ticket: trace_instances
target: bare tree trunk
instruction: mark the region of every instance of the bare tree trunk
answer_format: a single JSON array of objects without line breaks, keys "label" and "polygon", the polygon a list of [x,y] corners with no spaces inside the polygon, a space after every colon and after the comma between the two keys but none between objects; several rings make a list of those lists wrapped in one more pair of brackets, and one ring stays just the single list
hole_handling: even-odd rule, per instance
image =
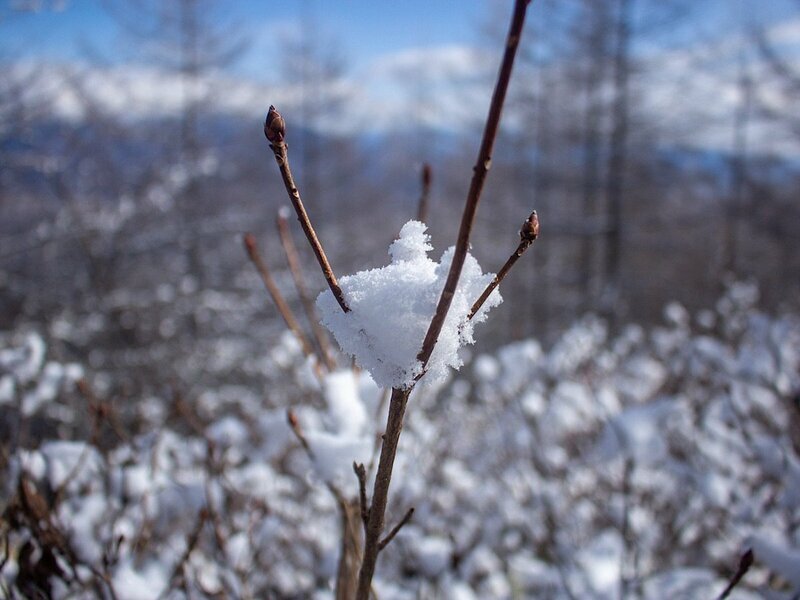
[{"label": "bare tree trunk", "polygon": [[[585,222],[595,223],[597,205],[596,195],[600,182],[600,123],[602,106],[598,97],[598,91],[605,75],[606,51],[604,40],[606,33],[605,22],[600,14],[595,13],[586,47],[587,63],[584,82],[583,149],[583,163],[581,187],[582,214]],[[581,239],[580,256],[580,281],[582,300],[584,310],[590,310],[594,303],[592,296],[595,273],[596,231],[586,231]],[[596,11],[605,10],[593,2],[589,2],[586,9]]]},{"label": "bare tree trunk", "polygon": [[604,310],[613,321],[620,313],[619,301],[621,278],[621,262],[624,220],[624,200],[623,196],[625,187],[626,149],[628,139],[630,54],[631,17],[634,0],[619,0],[616,36],[616,46],[613,64],[614,101],[612,111],[612,125],[606,186],[606,201],[608,217],[605,253],[605,287]]},{"label": "bare tree trunk", "polygon": [[747,130],[750,118],[752,93],[751,83],[744,62],[744,57],[740,57],[739,74],[739,102],[734,115],[733,130],[733,153],[730,164],[731,172],[731,187],[728,205],[724,211],[725,222],[722,266],[724,273],[736,273],[739,266],[738,246],[740,213],[743,207],[747,176]]}]

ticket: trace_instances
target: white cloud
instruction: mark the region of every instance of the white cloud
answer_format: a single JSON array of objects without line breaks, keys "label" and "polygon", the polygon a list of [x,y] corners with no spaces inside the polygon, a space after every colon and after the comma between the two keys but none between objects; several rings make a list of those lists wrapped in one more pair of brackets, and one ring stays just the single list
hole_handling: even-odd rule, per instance
[{"label": "white cloud", "polygon": [[[343,133],[376,132],[422,126],[460,132],[483,118],[490,99],[492,81],[500,58],[499,54],[460,44],[422,48],[412,48],[378,57],[347,76],[314,87],[318,99],[343,99],[344,113],[335,120],[318,122],[319,129]],[[646,56],[648,68],[639,80],[641,95],[638,99],[646,114],[657,116],[667,143],[680,143],[706,149],[730,150],[734,116],[742,101],[739,83],[740,57],[744,49],[759,99],[779,111],[789,112],[794,100],[757,65],[752,40],[735,33],[719,41]],[[278,81],[262,82],[221,74],[206,76],[187,88],[176,75],[153,67],[126,65],[109,68],[44,65],[29,92],[50,98],[55,114],[70,119],[82,119],[85,109],[80,90],[97,106],[128,119],[179,113],[186,95],[206,98],[215,110],[249,116],[263,114],[270,103],[277,105],[286,116],[299,106],[304,89]],[[749,132],[751,150],[798,154],[800,145],[776,124],[753,120]],[[800,70],[800,60],[795,49],[800,49],[800,18],[775,25],[765,33]],[[504,122],[511,127],[518,126],[510,113]],[[31,65],[15,67],[22,72]]]}]

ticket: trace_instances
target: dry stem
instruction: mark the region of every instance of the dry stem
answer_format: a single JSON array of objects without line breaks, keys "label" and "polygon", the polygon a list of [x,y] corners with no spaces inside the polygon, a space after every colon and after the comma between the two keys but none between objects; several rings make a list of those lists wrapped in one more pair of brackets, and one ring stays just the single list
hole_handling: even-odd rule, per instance
[{"label": "dry stem", "polygon": [[415,511],[414,507],[409,508],[409,509],[401,520],[391,531],[379,544],[379,551],[382,551],[394,538],[401,529],[405,525],[410,521]]},{"label": "dry stem", "polygon": [[289,409],[287,411],[287,421],[292,431],[299,442],[310,459],[314,460],[314,454],[305,435],[293,410]]},{"label": "dry stem", "polygon": [[380,540],[384,527],[385,513],[394,462],[406,407],[411,390],[394,388],[391,395],[386,431],[384,435],[379,464],[373,491],[372,503],[369,511],[362,562],[359,574],[359,581],[356,600],[368,600],[371,584],[380,550]]},{"label": "dry stem", "polygon": [[287,145],[284,141],[285,133],[285,122],[274,106],[270,106],[264,128],[265,135],[273,152],[290,200],[297,214],[299,221],[309,243],[314,251],[325,278],[335,298],[344,312],[350,312],[340,287],[305,209],[301,197],[290,170]]},{"label": "dry stem", "polygon": [[754,563],[754,554],[752,549],[748,549],[741,557],[736,573],[733,576],[725,589],[717,598],[717,600],[723,600],[728,597],[733,590],[740,582]]},{"label": "dry stem", "polygon": [[463,213],[451,266],[434,315],[417,358],[423,365],[423,374],[439,336],[452,301],[468,250],[470,235],[486,176],[491,166],[492,151],[517,49],[522,31],[526,12],[530,0],[516,0],[497,83],[493,94],[477,160],[473,170],[473,174]]},{"label": "dry stem", "polygon": [[432,176],[432,169],[428,163],[424,163],[421,172],[421,193],[418,206],[417,220],[421,222],[425,222],[427,217],[428,202],[429,198]]},{"label": "dry stem", "polygon": [[537,212],[533,211],[520,230],[520,236],[521,240],[515,252],[510,256],[490,283],[473,305],[468,315],[468,319],[472,319],[491,294],[503,280],[517,261],[523,254],[533,243],[537,239],[539,232],[539,222]]},{"label": "dry stem", "polygon": [[329,371],[335,370],[336,366],[328,339],[320,324],[320,320],[308,293],[301,267],[297,251],[290,232],[287,220],[281,209],[277,216],[276,223],[281,241],[296,288],[308,320],[311,326],[313,335],[319,347],[321,361],[325,364]]},{"label": "dry stem", "polygon": [[366,533],[369,515],[369,509],[367,500],[366,489],[367,482],[366,479],[366,470],[365,466],[354,461],[353,464],[353,468],[359,483],[359,498],[362,522]]},{"label": "dry stem", "polygon": [[267,290],[290,331],[295,335],[301,345],[303,352],[307,357],[311,357],[315,356],[313,348],[305,335],[302,331],[293,313],[277,287],[269,271],[258,250],[255,238],[251,233],[246,233],[243,238],[245,248],[249,258],[256,268]]}]

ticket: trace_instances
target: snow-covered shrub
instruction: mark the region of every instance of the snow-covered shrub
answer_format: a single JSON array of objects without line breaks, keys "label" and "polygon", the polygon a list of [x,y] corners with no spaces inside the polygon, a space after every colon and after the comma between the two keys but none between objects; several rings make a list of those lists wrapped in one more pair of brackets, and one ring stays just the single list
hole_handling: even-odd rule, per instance
[{"label": "snow-covered shrub", "polygon": [[[671,314],[661,328],[627,327],[611,339],[601,321],[582,318],[548,352],[529,339],[478,357],[444,387],[415,389],[397,460],[390,516],[395,521],[410,504],[417,508],[412,522],[400,531],[374,585],[382,598],[490,598],[543,597],[618,598],[713,597],[721,592],[743,549],[753,548],[756,562],[731,598],[789,598],[798,593],[800,534],[800,408],[800,320],[794,316],[769,317],[732,298],[714,311],[714,328]],[[331,597],[340,553],[339,510],[330,483],[353,495],[358,491],[350,464],[355,457],[369,464],[375,448],[375,426],[386,406],[381,392],[366,374],[343,371],[329,375],[320,388],[310,380],[304,358],[287,345],[273,374],[311,451],[305,450],[287,422],[285,411],[242,389],[207,390],[196,402],[150,396],[137,428],[115,427],[107,398],[78,399],[64,381],[34,415],[21,415],[30,423],[45,409],[57,423],[52,439],[29,439],[24,446],[6,446],[4,496],[2,589],[31,597],[36,584],[56,597],[108,597],[112,585],[117,598],[252,597]],[[49,377],[44,366],[53,361],[37,337],[4,336],[0,356],[12,398],[2,408],[13,417],[23,396]],[[83,431],[87,438],[58,441],[58,435]],[[77,409],[88,421],[83,429],[72,426]]]}]

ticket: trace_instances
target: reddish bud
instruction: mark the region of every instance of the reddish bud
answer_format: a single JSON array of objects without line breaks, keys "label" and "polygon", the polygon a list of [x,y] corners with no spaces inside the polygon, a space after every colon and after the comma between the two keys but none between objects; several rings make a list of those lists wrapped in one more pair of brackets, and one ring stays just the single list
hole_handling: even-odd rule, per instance
[{"label": "reddish bud", "polygon": [[287,411],[287,420],[289,424],[293,430],[299,430],[299,422],[297,417],[293,410],[289,409]]},{"label": "reddish bud", "polygon": [[520,237],[522,241],[532,242],[537,239],[539,232],[539,220],[536,211],[533,211],[520,230]]},{"label": "reddish bud", "polygon": [[279,143],[283,142],[285,133],[285,122],[283,118],[278,112],[275,107],[271,105],[267,114],[264,126],[264,132],[267,139],[271,143]]},{"label": "reddish bud", "polygon": [[256,254],[257,250],[257,246],[255,236],[251,233],[246,233],[243,237],[243,242],[247,253],[251,258]]}]

